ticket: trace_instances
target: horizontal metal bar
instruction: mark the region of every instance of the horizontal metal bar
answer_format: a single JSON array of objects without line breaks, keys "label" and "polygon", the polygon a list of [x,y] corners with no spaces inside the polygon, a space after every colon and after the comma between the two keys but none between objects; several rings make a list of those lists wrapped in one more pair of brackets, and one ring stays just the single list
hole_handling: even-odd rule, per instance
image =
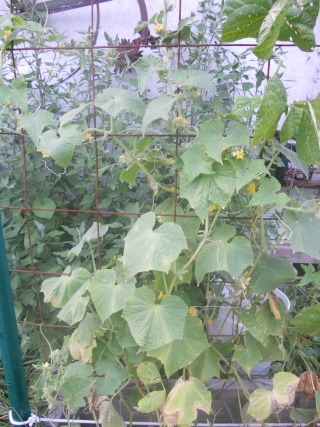
[{"label": "horizontal metal bar", "polygon": [[[38,3],[31,6],[27,6],[27,11],[32,9],[41,12],[47,12],[50,14],[57,13],[87,6],[91,6],[93,0],[50,0],[44,2]],[[98,1],[94,0],[94,4],[98,3],[102,3],[111,1],[113,0],[100,0]]]}]

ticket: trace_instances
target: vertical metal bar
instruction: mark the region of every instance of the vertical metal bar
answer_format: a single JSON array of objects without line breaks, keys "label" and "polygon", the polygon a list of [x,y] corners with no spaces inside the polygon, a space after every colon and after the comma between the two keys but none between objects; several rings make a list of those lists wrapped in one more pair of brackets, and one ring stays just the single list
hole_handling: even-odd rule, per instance
[{"label": "vertical metal bar", "polygon": [[23,365],[15,314],[6,255],[2,225],[0,217],[0,349],[3,367],[10,404],[12,411],[12,417],[14,421],[26,421],[31,416]]}]

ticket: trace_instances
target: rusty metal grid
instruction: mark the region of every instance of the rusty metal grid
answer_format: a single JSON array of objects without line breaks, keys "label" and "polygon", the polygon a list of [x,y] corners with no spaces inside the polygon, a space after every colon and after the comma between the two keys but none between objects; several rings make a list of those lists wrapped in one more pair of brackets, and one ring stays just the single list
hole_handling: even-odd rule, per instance
[{"label": "rusty metal grid", "polygon": [[[10,274],[26,274],[30,275],[31,280],[30,284],[34,289],[37,301],[39,316],[38,322],[28,322],[20,321],[17,323],[34,326],[44,331],[47,328],[68,328],[73,329],[73,326],[61,325],[53,325],[45,321],[43,314],[43,298],[40,291],[40,284],[43,279],[54,275],[60,276],[63,272],[40,271],[35,268],[33,250],[31,239],[31,231],[28,213],[37,210],[29,206],[28,180],[27,175],[28,169],[26,160],[27,156],[25,138],[19,134],[23,155],[23,203],[21,206],[5,205],[0,204],[0,209],[4,211],[9,210],[18,210],[24,212],[25,222],[27,231],[30,260],[30,269],[25,268],[17,269],[9,265]],[[99,219],[101,215],[107,215],[138,216],[146,212],[131,212],[101,211],[99,208],[100,197],[99,193],[98,150],[98,140],[94,138],[93,143],[95,154],[95,160],[96,166],[94,172],[95,176],[94,181],[95,202],[92,209],[73,209],[73,210],[61,208],[51,209],[37,209],[45,211],[46,210],[53,211],[58,215],[63,212],[74,214],[85,214],[90,218],[94,218],[98,225],[98,235],[99,237]],[[92,82],[91,86],[92,100],[96,98],[95,75],[95,61],[94,52],[98,49],[112,49],[119,46],[105,45],[96,45],[94,42],[94,32],[91,30],[91,41],[90,45],[84,46],[71,46],[43,48],[44,47],[11,47],[9,50],[11,55],[15,78],[19,74],[15,66],[15,58],[16,52],[40,50],[38,51],[55,50],[85,50],[90,59],[91,75]],[[181,43],[178,37],[178,43],[169,45],[177,49],[177,68],[179,68],[181,63],[181,53],[183,48],[198,47],[253,47],[257,45],[253,43],[217,43],[212,44],[200,43]],[[155,136],[163,138],[171,137],[175,138],[176,156],[179,152],[180,142],[186,137],[178,131],[176,133],[154,134],[146,134],[145,136]],[[165,215],[172,216],[174,221],[179,217],[186,217],[184,218],[196,217],[193,215],[177,215],[177,171],[175,171],[173,183],[175,206],[173,215]],[[91,28],[94,28],[95,9],[96,0],[91,0],[91,6],[88,6],[89,19]],[[183,9],[182,0],[178,0],[178,18],[180,21],[183,14]],[[101,254],[100,239],[98,238],[98,266],[101,267]],[[47,351],[45,339],[43,333],[42,338],[44,360],[47,356]],[[275,46],[290,48],[296,46],[291,43],[279,43]],[[97,115],[94,105],[93,110],[93,115],[94,127],[97,127]],[[141,136],[141,134],[114,134],[114,136],[121,136],[130,137]],[[266,220],[275,221],[280,220],[276,216],[265,218]],[[267,68],[267,80],[270,76],[270,59]],[[0,134],[4,137],[7,135],[15,135],[15,133],[1,132]],[[249,220],[252,218],[246,217],[233,217],[242,220]],[[151,48],[148,44],[141,44],[140,47]],[[14,0],[10,0],[11,6],[11,11],[13,11]],[[132,48],[132,45],[122,45],[122,47]],[[157,45],[157,47],[166,47],[167,45]],[[319,48],[320,44],[315,46]],[[225,217],[221,214],[221,218]]]}]

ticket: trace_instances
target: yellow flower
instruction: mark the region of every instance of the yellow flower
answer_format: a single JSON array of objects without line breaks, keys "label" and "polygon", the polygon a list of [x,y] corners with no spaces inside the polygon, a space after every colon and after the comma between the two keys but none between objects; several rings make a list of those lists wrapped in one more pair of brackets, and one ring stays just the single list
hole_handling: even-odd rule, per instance
[{"label": "yellow flower", "polygon": [[210,290],[209,289],[206,293],[207,298],[208,297],[212,295],[212,291]]},{"label": "yellow flower", "polygon": [[42,151],[42,157],[45,158],[49,158],[50,156],[50,154],[48,152],[44,151]]},{"label": "yellow flower", "polygon": [[155,30],[158,34],[159,33],[163,30],[163,24],[158,23],[158,24],[155,25]]},{"label": "yellow flower", "polygon": [[163,291],[160,291],[160,292],[157,298],[159,300],[163,299],[164,297],[165,296]]},{"label": "yellow flower", "polygon": [[212,319],[208,319],[207,321],[207,325],[211,325],[213,323]]},{"label": "yellow flower", "polygon": [[88,140],[92,140],[93,139],[92,134],[88,132],[85,136],[85,139]]},{"label": "yellow flower", "polygon": [[217,204],[213,203],[210,208],[209,211],[210,212],[214,212],[212,211],[217,210],[218,207]]},{"label": "yellow flower", "polygon": [[233,154],[233,156],[237,159],[242,159],[240,160],[244,159],[244,151],[242,150],[236,150]]},{"label": "yellow flower", "polygon": [[188,311],[191,316],[197,316],[197,311],[195,307],[191,306]]},{"label": "yellow flower", "polygon": [[183,123],[186,127],[187,125],[188,127],[189,123],[187,119],[183,119]]},{"label": "yellow flower", "polygon": [[7,40],[11,35],[12,33],[12,30],[8,29],[7,30],[3,30],[3,33]]},{"label": "yellow flower", "polygon": [[250,183],[246,186],[246,191],[250,194],[255,194],[256,192],[256,185],[252,182]]}]

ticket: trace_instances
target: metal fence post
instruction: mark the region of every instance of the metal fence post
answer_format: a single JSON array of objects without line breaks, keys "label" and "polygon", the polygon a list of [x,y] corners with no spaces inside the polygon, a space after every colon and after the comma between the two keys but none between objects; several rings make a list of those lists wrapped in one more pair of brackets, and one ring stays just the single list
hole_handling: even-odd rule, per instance
[{"label": "metal fence post", "polygon": [[2,225],[0,217],[0,349],[3,367],[10,404],[12,411],[12,417],[14,421],[26,421],[31,416],[23,365],[19,339],[9,276]]}]

